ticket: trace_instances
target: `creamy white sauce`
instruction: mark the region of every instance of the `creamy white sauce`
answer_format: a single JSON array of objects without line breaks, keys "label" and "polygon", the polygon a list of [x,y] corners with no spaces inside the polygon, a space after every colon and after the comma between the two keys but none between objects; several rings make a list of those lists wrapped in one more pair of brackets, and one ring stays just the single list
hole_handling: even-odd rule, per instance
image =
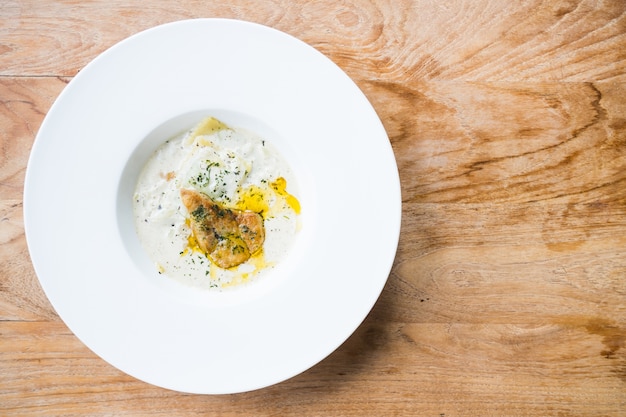
[{"label": "creamy white sauce", "polygon": [[[220,289],[249,282],[268,272],[286,255],[299,228],[299,204],[296,198],[296,182],[290,166],[270,143],[250,132],[225,126],[215,119],[206,119],[196,127],[183,135],[168,140],[154,152],[140,174],[135,191],[133,201],[136,228],[140,242],[160,273],[186,284],[198,287]],[[228,208],[260,210],[264,220],[265,240],[262,251],[237,267],[223,269],[212,263],[190,240],[191,230],[187,220],[189,216],[180,198],[180,188],[196,189]],[[286,193],[284,189],[285,180],[287,187]]]}]

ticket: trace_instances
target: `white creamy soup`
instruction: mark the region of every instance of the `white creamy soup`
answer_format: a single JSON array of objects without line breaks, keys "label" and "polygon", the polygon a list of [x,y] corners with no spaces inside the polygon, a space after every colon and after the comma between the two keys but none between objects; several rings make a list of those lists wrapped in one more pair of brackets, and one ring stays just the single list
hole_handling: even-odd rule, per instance
[{"label": "white creamy soup", "polygon": [[[140,174],[135,191],[133,201],[136,228],[140,241],[159,273],[195,287],[220,289],[246,283],[267,273],[285,257],[299,228],[300,205],[297,198],[295,177],[288,164],[271,144],[251,132],[227,126],[215,118],[208,117],[184,134],[168,140],[154,152]],[[224,212],[235,220],[249,214],[261,220],[263,236],[261,248],[251,244],[245,233],[237,234],[248,229],[246,225],[232,220],[232,232],[225,232],[223,226],[211,224],[211,218],[199,218],[198,211],[209,211],[209,205],[189,210],[181,198],[181,193],[192,193],[202,201],[214,203],[215,222],[220,220]],[[239,251],[243,247],[245,254],[225,266],[220,261],[225,253]],[[230,242],[223,237],[236,235]]]}]

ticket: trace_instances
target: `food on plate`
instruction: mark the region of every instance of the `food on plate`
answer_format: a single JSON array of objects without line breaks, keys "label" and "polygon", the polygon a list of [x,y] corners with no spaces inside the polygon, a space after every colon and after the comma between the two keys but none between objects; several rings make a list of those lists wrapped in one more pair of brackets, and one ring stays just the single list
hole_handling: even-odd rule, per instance
[{"label": "food on plate", "polygon": [[154,152],[142,170],[135,189],[133,204],[137,234],[142,245],[160,273],[189,285],[206,288],[225,288],[249,282],[260,277],[273,268],[286,256],[300,228],[300,206],[295,175],[287,162],[270,142],[247,130],[231,127],[214,117],[207,117],[187,132],[168,140]]},{"label": "food on plate", "polygon": [[238,265],[248,260],[252,254],[260,250],[264,240],[264,233],[263,220],[260,214],[253,211],[242,211],[229,209],[196,191],[182,188],[181,193],[182,202],[190,215],[190,226],[199,248],[206,254],[208,258],[221,268],[230,268]]}]

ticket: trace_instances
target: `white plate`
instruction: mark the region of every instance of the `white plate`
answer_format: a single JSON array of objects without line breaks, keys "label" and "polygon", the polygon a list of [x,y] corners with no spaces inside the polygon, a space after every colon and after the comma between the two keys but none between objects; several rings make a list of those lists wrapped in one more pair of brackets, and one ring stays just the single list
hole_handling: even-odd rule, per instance
[{"label": "white plate", "polygon": [[[282,32],[256,24],[224,19],[195,19],[167,24],[134,35],[101,54],[73,79],[52,106],[39,131],[28,163],[24,200],[25,228],[30,253],[43,289],[61,318],[82,342],[110,364],[139,379],[158,386],[189,393],[234,393],[262,388],[297,375],[322,360],[348,338],[367,315],[384,287],[396,252],[401,220],[400,186],[396,164],[385,130],[368,100],[346,74],[315,49]],[[234,126],[252,129],[274,143],[294,168],[298,181],[302,228],[287,259],[271,273],[253,285],[221,293],[189,288],[158,274],[139,244],[132,221],[131,195],[140,169],[152,151],[170,135],[189,128],[204,115],[213,115]]]}]

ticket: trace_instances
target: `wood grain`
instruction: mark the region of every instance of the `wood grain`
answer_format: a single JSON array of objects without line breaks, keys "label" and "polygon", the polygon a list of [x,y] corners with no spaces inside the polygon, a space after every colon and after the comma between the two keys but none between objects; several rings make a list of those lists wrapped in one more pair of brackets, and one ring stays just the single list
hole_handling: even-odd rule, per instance
[{"label": "wood grain", "polygon": [[[623,104],[617,104],[624,91],[623,84],[565,83],[477,83],[437,82],[413,86],[384,83],[365,83],[363,88],[380,111],[396,152],[400,170],[403,174],[403,201],[408,202],[470,202],[515,203],[558,199],[560,203],[595,202],[608,198],[623,202],[626,195],[623,148],[626,144],[626,129]],[[392,108],[392,114],[384,114],[387,108]]]},{"label": "wood grain", "polygon": [[547,2],[539,0],[510,3],[495,1],[458,1],[447,4],[435,4],[429,0],[415,1],[337,1],[295,2],[286,0],[209,3],[187,0],[176,2],[157,2],[140,8],[119,0],[82,2],[64,1],[50,2],[7,0],[0,11],[4,24],[0,31],[0,75],[74,75],[97,54],[130,35],[156,25],[182,19],[208,17],[236,18],[269,25],[298,37],[319,49],[340,64],[350,75],[359,78],[408,81],[431,80],[498,81],[624,81],[626,65],[626,4],[619,1],[608,1],[601,5],[592,0]]},{"label": "wood grain", "polygon": [[[323,1],[143,2],[141,7],[118,0],[83,2],[69,0],[49,2],[7,0],[0,7],[0,377],[0,415],[135,416],[141,415],[310,416],[416,415],[425,416],[626,416],[626,44],[626,2],[585,0],[501,2],[497,1]],[[340,348],[313,368],[283,383],[262,390],[227,396],[187,395],[154,387],[121,373],[88,350],[60,320],[41,289],[29,257],[23,228],[22,197],[25,170],[35,135],[53,101],[75,74],[98,54],[129,35],[161,23],[195,17],[226,17],[258,22],[287,32],[318,48],[348,73],[371,101],[387,131],[398,163],[403,195],[403,219],[398,251],[387,285],[368,318]]]}]

